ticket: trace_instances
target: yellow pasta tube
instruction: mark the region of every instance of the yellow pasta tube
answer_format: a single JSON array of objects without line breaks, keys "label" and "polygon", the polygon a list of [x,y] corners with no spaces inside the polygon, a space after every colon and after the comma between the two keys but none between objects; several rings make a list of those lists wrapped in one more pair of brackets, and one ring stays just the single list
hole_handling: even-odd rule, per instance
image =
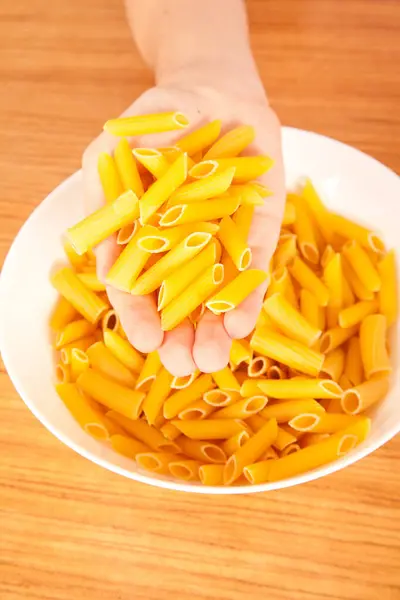
[{"label": "yellow pasta tube", "polygon": [[70,343],[83,338],[89,336],[95,332],[96,326],[84,319],[80,319],[72,322],[68,324],[60,331],[56,334],[55,347],[58,350],[64,346]]},{"label": "yellow pasta tube", "polygon": [[104,332],[104,344],[117,360],[130,370],[136,373],[140,373],[144,365],[145,361],[143,357],[140,354],[129,342],[114,331],[106,330]]},{"label": "yellow pasta tube", "polygon": [[122,330],[118,316],[114,309],[109,309],[104,315],[101,322],[103,334],[105,330],[116,331],[120,331]]},{"label": "yellow pasta tube", "polygon": [[185,115],[179,112],[165,112],[167,113],[148,114],[144,115],[124,117],[108,120],[103,127],[106,132],[116,136],[139,136],[154,133],[159,133],[167,131],[179,130],[188,126],[189,122]]},{"label": "yellow pasta tube", "polygon": [[152,232],[146,233],[138,239],[138,246],[142,249],[150,253],[158,253],[165,252],[169,250],[188,236],[193,233],[206,233],[215,234],[219,230],[219,226],[215,224],[207,222],[201,222],[192,224],[183,225],[166,229],[158,229],[154,228]]},{"label": "yellow pasta tube", "polygon": [[221,370],[212,373],[211,376],[218,388],[222,390],[229,391],[240,392],[240,385],[238,381],[235,376],[227,366]]},{"label": "yellow pasta tube", "polygon": [[199,440],[190,439],[184,436],[180,436],[176,441],[182,452],[188,457],[202,462],[220,464],[225,463],[227,457],[223,449],[217,445],[212,443]]},{"label": "yellow pasta tube", "polygon": [[283,218],[282,223],[283,226],[293,225],[295,223],[296,219],[296,209],[293,203],[289,201],[286,201]]},{"label": "yellow pasta tube", "polygon": [[240,203],[240,197],[235,197],[222,197],[211,200],[189,204],[174,206],[166,210],[160,221],[160,226],[168,227],[203,221],[212,221],[234,213],[237,209]]},{"label": "yellow pasta tube", "polygon": [[235,167],[236,169],[233,180],[234,183],[245,183],[258,178],[269,170],[273,165],[274,161],[267,156],[263,156],[224,158],[216,159],[219,170],[224,170],[231,167]]},{"label": "yellow pasta tube", "polygon": [[125,138],[121,138],[116,147],[114,153],[114,157],[119,176],[125,190],[132,190],[140,199],[144,192],[143,184],[141,180],[135,160],[128,142]]},{"label": "yellow pasta tube", "polygon": [[316,237],[312,222],[306,209],[301,199],[293,194],[291,196],[292,200],[296,199],[295,206],[295,219],[293,225],[294,232],[297,237],[297,242],[301,253],[306,260],[313,264],[317,265],[319,262],[319,251]]},{"label": "yellow pasta tube", "polygon": [[108,348],[103,344],[105,343],[99,341],[88,348],[86,352],[90,362],[91,367],[110,379],[128,387],[134,387],[136,383],[136,378],[128,368],[120,362]]},{"label": "yellow pasta tube", "polygon": [[174,192],[170,197],[167,205],[168,207],[202,201],[221,195],[228,189],[232,182],[235,171],[235,167],[231,167],[223,171],[221,171],[204,179],[202,179],[183,185]]},{"label": "yellow pasta tube", "polygon": [[340,413],[326,413],[321,416],[319,421],[313,429],[313,433],[326,434],[330,434],[335,433],[353,425],[363,421],[365,423],[368,417],[362,416],[356,416]]},{"label": "yellow pasta tube", "polygon": [[208,486],[217,486],[223,484],[223,479],[224,465],[214,464],[206,464],[199,467],[199,477],[202,484]]},{"label": "yellow pasta tube", "polygon": [[241,199],[241,205],[255,207],[264,205],[264,200],[258,192],[252,185],[250,182],[246,184],[232,185],[226,195],[239,195]]},{"label": "yellow pasta tube", "polygon": [[174,376],[171,385],[171,389],[184,389],[190,386],[200,374],[200,371],[197,370],[189,375],[185,376]]},{"label": "yellow pasta tube", "polygon": [[86,395],[81,392],[75,383],[61,383],[56,386],[56,391],[74,418],[85,431],[93,437],[100,440],[108,440],[111,434],[111,430],[107,419],[93,401],[90,400]]},{"label": "yellow pasta tube", "polygon": [[264,418],[257,414],[253,414],[255,415],[251,415],[247,420],[246,418],[246,424],[250,427],[251,431],[255,433],[259,431],[266,423],[267,422]]},{"label": "yellow pasta tube", "polygon": [[80,349],[74,348],[71,352],[70,366],[71,372],[71,380],[76,381],[79,376],[85,369],[89,368],[89,359],[86,353]]},{"label": "yellow pasta tube", "polygon": [[213,407],[221,407],[228,406],[234,403],[241,398],[239,392],[235,392],[230,390],[214,389],[208,391],[203,394],[203,398],[206,403]]},{"label": "yellow pasta tube", "polygon": [[308,290],[302,289],[300,293],[300,307],[301,313],[306,320],[314,327],[319,330],[325,330],[325,309],[319,305],[315,295]]},{"label": "yellow pasta tube", "polygon": [[175,190],[186,180],[187,174],[187,154],[182,154],[168,169],[159,179],[152,184],[142,196],[140,204],[140,220],[142,224],[147,223],[152,216],[156,213]]},{"label": "yellow pasta tube", "polygon": [[293,260],[297,253],[297,248],[296,237],[294,234],[290,234],[287,238],[279,242],[276,250],[273,257],[274,265],[274,270],[279,270],[284,267]]},{"label": "yellow pasta tube", "polygon": [[231,370],[236,370],[243,363],[249,364],[253,356],[253,352],[248,341],[246,340],[232,340],[232,344],[229,357]]},{"label": "yellow pasta tube", "polygon": [[189,421],[173,420],[172,424],[176,426],[184,435],[191,439],[200,440],[223,439],[227,439],[243,430],[247,430],[245,423],[237,419],[205,419],[207,420],[195,421]]},{"label": "yellow pasta tube", "polygon": [[189,235],[165,255],[138,278],[131,289],[131,293],[135,295],[142,295],[150,293],[156,290],[168,276],[184,263],[195,257],[208,243],[212,236],[210,233],[202,232],[196,232]]},{"label": "yellow pasta tube", "polygon": [[154,352],[149,353],[146,358],[136,383],[136,388],[145,392],[149,390],[152,382],[155,378],[161,367],[161,361],[159,355],[157,351],[152,351]]},{"label": "yellow pasta tube", "polygon": [[51,283],[64,298],[85,318],[91,323],[97,323],[102,316],[108,309],[108,304],[105,302],[91,290],[90,290],[82,283],[74,272],[69,267],[64,267],[52,275],[51,279]]},{"label": "yellow pasta tube", "polygon": [[169,463],[168,467],[170,473],[173,477],[187,481],[199,480],[199,469],[202,463],[194,460],[176,459]]},{"label": "yellow pasta tube", "polygon": [[321,336],[320,341],[320,352],[326,354],[339,347],[340,346],[357,333],[357,326],[344,329],[340,327],[336,327],[329,329]]},{"label": "yellow pasta tube", "polygon": [[178,418],[182,420],[196,420],[203,419],[207,418],[210,414],[214,412],[214,407],[212,406],[203,399],[198,399],[192,403],[184,409],[178,413]]},{"label": "yellow pasta tube", "polygon": [[[277,436],[273,444],[276,449],[281,452],[287,447],[296,442],[295,430],[288,431],[284,429],[285,425],[280,427],[278,427],[278,431]],[[265,418],[264,421],[265,423]]]},{"label": "yellow pasta tube", "polygon": [[329,434],[325,434],[309,432],[302,435],[302,436],[299,442],[301,448],[303,448],[314,445],[326,440],[329,436]]},{"label": "yellow pasta tube", "polygon": [[236,228],[239,238],[247,242],[251,226],[253,219],[255,207],[244,204],[242,204],[236,211],[232,218],[236,226]]},{"label": "yellow pasta tube", "polygon": [[362,362],[367,379],[377,374],[382,375],[391,373],[391,367],[386,345],[386,316],[377,314],[368,316],[363,321],[360,328],[360,342]]},{"label": "yellow pasta tube", "polygon": [[330,222],[330,214],[328,210],[324,205],[316,191],[310,179],[307,179],[301,195],[304,199],[310,212],[313,216],[324,239],[327,244],[330,244],[332,240],[332,234]]},{"label": "yellow pasta tube", "polygon": [[348,345],[344,373],[350,383],[349,387],[356,386],[362,383],[364,379],[364,373],[361,355],[360,341],[358,337],[354,337],[349,340]]},{"label": "yellow pasta tube", "polygon": [[379,307],[378,301],[374,300],[369,301],[361,301],[348,307],[341,310],[338,316],[338,322],[340,327],[345,328],[352,327],[358,324],[367,316],[377,312]]},{"label": "yellow pasta tube", "polygon": [[85,272],[81,273],[76,274],[80,280],[87,288],[97,292],[105,291],[106,287],[98,278],[95,272]]},{"label": "yellow pasta tube", "polygon": [[330,214],[329,220],[329,224],[333,232],[334,232],[347,239],[356,241],[362,247],[371,249],[375,252],[379,254],[386,250],[382,241],[376,233],[372,232],[360,225],[342,216],[335,214]]},{"label": "yellow pasta tube", "polygon": [[240,392],[241,396],[246,398],[259,395],[261,393],[261,389],[258,385],[266,380],[262,378],[255,378],[253,379],[245,379],[241,385]]},{"label": "yellow pasta tube", "polygon": [[215,314],[220,314],[232,310],[237,306],[268,278],[268,274],[264,271],[256,269],[249,269],[238,274],[236,278],[225,286],[214,296],[206,302],[206,307]]},{"label": "yellow pasta tube", "polygon": [[228,216],[222,218],[219,224],[220,228],[218,233],[218,237],[239,271],[243,271],[250,265],[252,257],[251,250],[246,244],[244,238],[241,238],[237,227],[234,221]]},{"label": "yellow pasta tube", "polygon": [[267,378],[270,379],[281,380],[286,378],[287,376],[287,371],[283,368],[277,365],[273,365],[267,368]]},{"label": "yellow pasta tube", "polygon": [[254,127],[245,125],[239,126],[227,132],[211,146],[204,156],[206,160],[211,159],[230,158],[238,156],[244,149],[254,141],[255,135]]},{"label": "yellow pasta tube", "polygon": [[223,477],[225,485],[230,485],[239,478],[246,466],[253,463],[260,458],[276,439],[278,431],[277,423],[275,419],[270,419],[266,424],[229,458],[225,466]]},{"label": "yellow pasta tube", "polygon": [[166,422],[160,429],[161,432],[164,437],[168,440],[173,441],[177,439],[181,434],[179,430],[169,422]]},{"label": "yellow pasta tube", "polygon": [[[237,434],[226,440],[222,442],[221,447],[227,456],[231,456],[233,454],[247,442],[250,438],[250,435],[245,429]],[[263,425],[265,422],[263,419]]]},{"label": "yellow pasta tube", "polygon": [[132,153],[139,163],[143,165],[154,177],[158,179],[166,173],[170,166],[170,164],[163,154],[159,151],[155,149],[147,148],[135,148]]},{"label": "yellow pasta tube", "polygon": [[89,368],[82,373],[77,380],[77,384],[85,393],[105,406],[131,419],[137,419],[140,413],[143,400],[145,395],[141,392],[129,388],[106,377],[101,373]]},{"label": "yellow pasta tube", "polygon": [[299,449],[300,451],[300,445],[296,443],[293,443],[284,448],[282,452],[280,453],[280,457],[283,457],[298,451]]},{"label": "yellow pasta tube", "polygon": [[194,311],[203,302],[208,299],[222,282],[224,276],[222,264],[217,263],[204,271],[197,280],[188,286],[180,295],[176,297],[162,310],[161,317],[161,326],[164,331],[168,331],[174,328]]},{"label": "yellow pasta tube", "polygon": [[380,290],[381,284],[380,278],[378,273],[365,250],[355,241],[353,240],[346,243],[343,248],[343,253],[363,285],[371,292],[376,292]]},{"label": "yellow pasta tube", "polygon": [[281,293],[276,293],[265,300],[263,307],[268,316],[272,319],[283,333],[289,337],[308,346],[312,346],[318,339],[322,332],[306,320],[299,311],[297,311]]},{"label": "yellow pasta tube", "polygon": [[61,295],[57,300],[56,304],[51,315],[49,323],[50,327],[53,331],[62,330],[78,316],[78,313],[74,307]]},{"label": "yellow pasta tube", "polygon": [[98,158],[98,172],[106,200],[110,203],[116,200],[123,192],[123,186],[113,157],[103,151]]},{"label": "yellow pasta tube", "polygon": [[84,268],[88,266],[88,255],[85,253],[81,255],[77,253],[68,238],[63,238],[62,242],[64,251],[71,265],[78,271],[83,271]]},{"label": "yellow pasta tube", "polygon": [[335,349],[326,355],[321,372],[320,376],[326,376],[332,379],[333,381],[338,382],[343,373],[345,360],[345,353],[343,349],[339,347]]},{"label": "yellow pasta tube", "polygon": [[297,400],[291,400],[269,405],[260,412],[261,416],[266,419],[275,418],[278,423],[282,423],[287,422],[299,415],[318,415],[325,412],[323,408],[319,403],[312,399],[301,399]]},{"label": "yellow pasta tube", "polygon": [[90,346],[97,341],[95,335],[76,340],[66,345],[60,350],[60,356],[62,364],[70,364],[71,360],[71,354],[73,349],[78,349],[84,351]]},{"label": "yellow pasta tube", "polygon": [[336,382],[329,379],[313,379],[302,377],[295,377],[291,379],[279,380],[265,380],[258,383],[259,388],[263,393],[272,398],[281,399],[291,398],[296,399],[308,397],[321,399],[324,398],[330,398],[341,397],[343,391]]},{"label": "yellow pasta tube", "polygon": [[176,443],[165,438],[164,437],[161,432],[154,427],[149,425],[142,419],[133,420],[115,411],[109,411],[106,416],[115,422],[134,438],[153,450],[161,452],[175,453],[179,453],[179,448]]},{"label": "yellow pasta tube", "polygon": [[210,374],[203,374],[189,386],[170,395],[165,402],[163,408],[163,414],[166,419],[171,419],[178,415],[183,410],[195,401],[203,396],[203,394],[214,387],[214,384]]},{"label": "yellow pasta tube", "polygon": [[266,298],[268,298],[276,293],[281,293],[293,307],[298,308],[298,301],[291,277],[286,267],[280,267],[272,272],[271,281],[268,287]]},{"label": "yellow pasta tube", "polygon": [[389,327],[396,321],[398,312],[398,303],[397,278],[395,256],[393,249],[378,262],[377,268],[381,281],[381,288],[379,292],[379,298],[380,312],[386,316],[387,322],[387,326]]},{"label": "yellow pasta tube", "polygon": [[152,426],[155,422],[157,417],[162,410],[163,405],[171,390],[172,375],[162,366],[156,377],[152,382],[150,389],[143,403],[143,411],[148,423]]},{"label": "yellow pasta tube", "polygon": [[192,166],[189,171],[189,176],[194,179],[202,179],[207,178],[215,174],[218,168],[218,162],[211,160],[205,160],[207,161],[202,161]]},{"label": "yellow pasta tube", "polygon": [[126,436],[122,434],[117,434],[111,436],[110,440],[112,448],[118,453],[128,458],[135,459],[136,455],[140,453],[146,453],[150,450],[146,445],[138,441]]},{"label": "yellow pasta tube", "polygon": [[318,277],[299,257],[295,257],[292,262],[288,266],[289,270],[294,279],[299,283],[301,287],[305,288],[315,296],[320,306],[327,306],[329,299],[329,291],[323,282]]},{"label": "yellow pasta tube", "polygon": [[129,189],[111,202],[102,207],[79,222],[67,230],[67,236],[73,247],[78,254],[83,254],[103,240],[107,238],[121,228],[131,223],[137,219],[139,215],[139,204],[137,196]]},{"label": "yellow pasta tube", "polygon": [[158,296],[158,310],[164,309],[172,300],[178,296],[195,280],[208,268],[212,266],[217,258],[218,249],[215,243],[210,242],[199,254],[189,261],[179,267],[168,276],[164,280],[161,285]]},{"label": "yellow pasta tube", "polygon": [[137,219],[134,223],[127,225],[123,227],[118,231],[117,238],[117,245],[121,245],[120,246],[128,244],[137,232],[138,228],[138,222]]},{"label": "yellow pasta tube", "polygon": [[146,453],[140,453],[136,455],[136,461],[139,467],[157,474],[170,475],[169,464],[174,460],[176,460],[176,455],[172,453],[168,452],[148,452]]},{"label": "yellow pasta tube", "polygon": [[389,378],[387,377],[377,377],[373,378],[345,391],[342,397],[341,404],[342,410],[349,415],[357,415],[383,399],[387,394],[389,390]]},{"label": "yellow pasta tube", "polygon": [[374,293],[366,288],[359,278],[356,274],[344,255],[342,253],[342,266],[345,277],[351,289],[356,297],[360,300],[374,300]]},{"label": "yellow pasta tube", "polygon": [[250,342],[253,349],[263,355],[278,361],[303,373],[313,376],[317,376],[322,367],[324,356],[320,353],[305,346],[294,340],[291,340],[284,336],[267,328],[261,328],[255,331]]},{"label": "yellow pasta tube", "polygon": [[324,282],[329,292],[329,306],[335,308],[341,308],[343,305],[343,275],[341,263],[341,255],[338,253],[335,254],[324,268],[323,277]]},{"label": "yellow pasta tube", "polygon": [[247,373],[250,378],[259,378],[267,373],[268,369],[272,366],[270,359],[262,356],[257,356],[252,359],[248,366]]},{"label": "yellow pasta tube", "polygon": [[258,413],[264,409],[268,401],[267,397],[261,394],[247,398],[240,399],[240,400],[213,413],[213,419],[246,419],[250,416]]},{"label": "yellow pasta tube", "polygon": [[212,145],[219,136],[220,134],[222,124],[220,120],[214,120],[186,135],[179,140],[175,145],[183,152],[187,152],[190,157],[197,153]]}]

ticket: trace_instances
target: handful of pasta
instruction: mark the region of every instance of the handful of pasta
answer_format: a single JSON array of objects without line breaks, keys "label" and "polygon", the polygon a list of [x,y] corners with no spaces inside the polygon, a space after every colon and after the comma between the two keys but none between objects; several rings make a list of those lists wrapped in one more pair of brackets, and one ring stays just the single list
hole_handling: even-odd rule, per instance
[{"label": "handful of pasta", "polygon": [[[284,479],[334,461],[365,439],[371,426],[366,411],[386,396],[391,368],[388,353],[387,331],[397,318],[395,258],[375,233],[326,209],[309,179],[300,192],[288,194],[279,242],[271,263],[261,270],[251,268],[252,255],[246,242],[255,207],[262,204],[269,191],[256,180],[273,165],[268,156],[240,156],[256,135],[252,127],[240,126],[221,136],[221,121],[214,121],[181,138],[172,148],[130,148],[126,136],[185,128],[189,122],[180,112],[118,119],[106,122],[105,130],[121,137],[113,156],[102,154],[97,165],[108,204],[68,230],[63,244],[71,265],[55,272],[51,282],[61,295],[50,319],[58,355],[56,391],[85,431],[151,472],[207,485],[256,484]],[[229,367],[211,374],[197,372],[187,377],[173,377],[161,364],[157,351],[144,356],[131,346],[106,296],[104,283],[97,280],[93,246],[115,233],[122,252],[105,279],[108,284],[130,294],[157,294],[162,326],[166,332],[188,317],[196,325],[206,308],[219,315],[233,309],[266,280],[270,282],[254,332],[246,339],[232,341]]]}]

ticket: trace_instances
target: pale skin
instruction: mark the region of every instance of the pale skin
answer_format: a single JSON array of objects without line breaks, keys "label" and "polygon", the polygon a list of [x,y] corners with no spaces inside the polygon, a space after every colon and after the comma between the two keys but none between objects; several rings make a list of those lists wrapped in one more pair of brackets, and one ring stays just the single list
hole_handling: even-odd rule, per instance
[{"label": "pale skin", "polygon": [[[143,57],[154,72],[156,85],[141,96],[124,112],[124,116],[179,110],[190,119],[190,130],[214,119],[222,119],[225,131],[239,124],[254,125],[256,132],[255,144],[248,150],[247,154],[267,154],[275,160],[273,168],[259,180],[273,192],[261,207],[257,207],[248,241],[253,253],[252,268],[267,269],[278,239],[284,206],[285,192],[279,119],[269,105],[250,50],[244,3],[240,0],[218,1],[212,0],[126,0],[128,17],[135,41]],[[188,319],[170,332],[162,332],[154,298],[150,296],[133,296],[107,286],[107,293],[133,346],[145,353],[158,349],[163,364],[173,375],[182,376],[192,373],[197,368],[204,372],[212,372],[223,368],[228,362],[232,339],[246,337],[254,328],[266,288],[261,286],[234,310],[221,317],[205,312],[195,331]],[[97,170],[97,159],[101,151],[112,152],[119,139],[103,133],[85,151],[83,157],[84,191],[87,212],[93,212],[105,202]],[[96,248],[99,278],[103,279],[119,253],[115,238],[110,238]],[[130,142],[137,147],[158,147],[171,145],[182,135],[181,131],[136,138]]]}]

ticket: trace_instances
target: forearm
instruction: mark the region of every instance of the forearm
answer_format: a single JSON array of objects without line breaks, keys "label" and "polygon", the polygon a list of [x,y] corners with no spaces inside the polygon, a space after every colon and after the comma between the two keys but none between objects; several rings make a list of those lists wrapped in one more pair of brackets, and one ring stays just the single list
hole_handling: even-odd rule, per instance
[{"label": "forearm", "polygon": [[126,0],[128,15],[135,40],[142,55],[154,70],[157,84],[163,86],[175,85],[212,87],[225,90],[242,95],[244,84],[248,93],[264,98],[264,93],[249,45],[246,13],[243,0]]}]

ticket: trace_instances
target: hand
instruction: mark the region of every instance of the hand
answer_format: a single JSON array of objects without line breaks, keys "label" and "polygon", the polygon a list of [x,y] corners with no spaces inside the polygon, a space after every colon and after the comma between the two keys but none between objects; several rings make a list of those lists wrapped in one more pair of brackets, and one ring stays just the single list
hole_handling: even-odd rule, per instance
[{"label": "hand", "polygon": [[[263,98],[249,99],[244,96],[234,97],[209,88],[189,89],[178,87],[156,87],[147,91],[126,110],[123,116],[179,110],[190,119],[190,130],[212,120],[221,118],[224,132],[240,124],[254,125],[256,133],[255,143],[245,151],[247,155],[266,154],[273,158],[275,163],[271,170],[259,179],[274,193],[264,200],[264,205],[256,208],[248,242],[253,254],[252,267],[267,270],[277,242],[283,213],[285,195],[283,165],[281,151],[280,124],[274,112]],[[108,286],[107,291],[110,300],[132,345],[142,352],[149,352],[158,349],[163,364],[174,375],[183,376],[193,372],[197,368],[204,372],[212,372],[223,368],[228,362],[232,339],[246,337],[254,328],[266,289],[266,284],[257,289],[236,309],[220,317],[206,311],[194,332],[192,324],[187,320],[170,332],[163,333],[153,296],[132,296]],[[97,160],[100,152],[112,153],[119,139],[103,132],[83,153],[83,167],[85,206],[87,213],[91,213],[103,205],[105,201],[97,171]],[[96,249],[98,276],[103,282],[108,271],[116,259],[120,250],[114,236],[99,244]],[[133,138],[130,144],[139,147],[160,147],[173,145],[187,130]],[[247,86],[243,81],[244,95]]]}]

